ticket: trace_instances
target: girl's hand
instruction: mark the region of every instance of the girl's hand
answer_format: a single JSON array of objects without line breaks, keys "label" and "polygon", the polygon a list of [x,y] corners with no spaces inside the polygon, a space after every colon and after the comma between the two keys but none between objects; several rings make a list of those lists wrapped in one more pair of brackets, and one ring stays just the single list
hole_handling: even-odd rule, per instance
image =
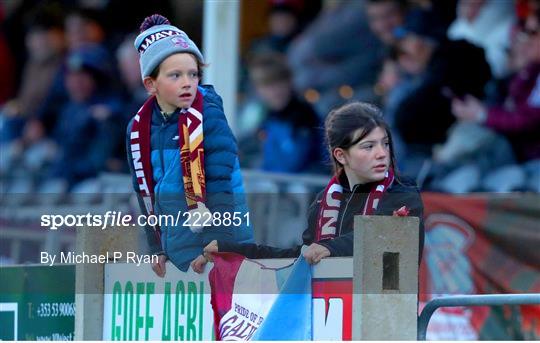
[{"label": "girl's hand", "polygon": [[192,261],[190,265],[195,272],[200,274],[203,273],[206,265],[209,261],[204,255],[199,255],[196,259]]},{"label": "girl's hand", "polygon": [[402,217],[407,216],[409,215],[410,211],[406,206],[402,206],[402,207],[398,209],[393,211],[393,216],[398,216]]},{"label": "girl's hand", "polygon": [[303,255],[306,260],[309,264],[316,264],[322,259],[331,255],[330,251],[325,247],[321,245],[314,243],[313,243],[304,251]]}]

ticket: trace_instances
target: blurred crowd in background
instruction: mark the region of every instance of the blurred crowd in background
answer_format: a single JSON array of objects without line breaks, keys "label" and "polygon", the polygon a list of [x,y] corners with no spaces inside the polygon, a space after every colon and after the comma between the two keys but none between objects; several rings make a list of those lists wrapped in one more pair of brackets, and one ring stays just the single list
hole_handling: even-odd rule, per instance
[{"label": "blurred crowd in background", "polygon": [[[332,108],[353,100],[368,101],[380,105],[392,129],[399,171],[416,179],[422,189],[456,193],[473,192],[540,191],[540,0],[459,0],[455,1],[399,0],[312,1],[306,0],[257,0],[269,2],[266,15],[267,33],[251,42],[240,57],[239,106],[235,127],[242,167],[280,173],[330,174],[330,162],[325,147],[322,127],[326,116]],[[126,124],[148,96],[141,82],[137,52],[132,45],[138,26],[146,15],[161,13],[189,34],[200,47],[201,16],[197,17],[198,23],[184,22],[188,16],[182,1],[130,1],[127,13],[126,2],[117,0],[85,1],[0,1],[0,76],[0,174],[2,193],[49,193],[92,190],[92,180],[102,172],[128,173],[124,143]]]}]

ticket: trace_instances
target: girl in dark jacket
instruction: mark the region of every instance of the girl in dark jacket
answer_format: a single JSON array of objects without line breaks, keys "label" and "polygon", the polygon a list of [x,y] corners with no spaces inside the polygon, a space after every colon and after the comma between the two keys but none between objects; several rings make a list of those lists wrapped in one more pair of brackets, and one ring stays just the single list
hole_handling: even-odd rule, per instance
[{"label": "girl in dark jacket", "polygon": [[[325,189],[319,194],[309,210],[308,227],[303,234],[303,244],[309,247],[302,252],[308,262],[314,264],[326,257],[353,256],[353,221],[355,215],[386,215],[413,216],[423,218],[423,205],[417,188],[413,182],[397,175],[395,169],[396,162],[393,154],[391,133],[378,108],[366,103],[354,102],[333,110],[329,115],[325,124],[325,131],[329,152],[333,159],[335,174]],[[253,244],[240,244],[215,240],[205,247],[204,258],[193,261],[192,268],[197,272],[202,272],[207,261],[212,261],[212,252],[235,252],[250,258],[291,258],[300,256],[302,246],[286,249]],[[422,250],[424,233],[422,220],[420,226],[420,251]]]}]

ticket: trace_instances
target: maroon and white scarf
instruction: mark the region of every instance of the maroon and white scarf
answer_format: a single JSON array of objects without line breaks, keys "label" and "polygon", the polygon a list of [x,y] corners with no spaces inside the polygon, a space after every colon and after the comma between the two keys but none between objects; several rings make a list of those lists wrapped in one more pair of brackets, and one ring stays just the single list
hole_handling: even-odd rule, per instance
[{"label": "maroon and white scarf", "polygon": [[[334,176],[330,181],[326,188],[322,197],[318,215],[315,242],[322,240],[335,238],[338,234],[337,229],[337,224],[341,203],[343,196],[343,188],[339,182],[338,176]],[[391,168],[385,173],[385,178],[372,186],[366,200],[364,208],[361,215],[373,215],[379,204],[380,200],[386,191],[392,184],[394,180],[394,173]]]},{"label": "maroon and white scarf", "polygon": [[[190,108],[182,111],[178,120],[179,153],[181,157],[182,175],[188,209],[197,208],[197,202],[205,204],[206,196],[204,166],[204,154],[202,122],[203,96],[198,89],[194,102]],[[130,134],[130,143],[133,165],[142,198],[148,215],[154,214],[154,187],[153,172],[151,162],[151,147],[150,143],[151,131],[151,121],[155,97],[151,96],[143,105],[135,115]],[[154,226],[156,237],[160,242],[160,227]]]}]

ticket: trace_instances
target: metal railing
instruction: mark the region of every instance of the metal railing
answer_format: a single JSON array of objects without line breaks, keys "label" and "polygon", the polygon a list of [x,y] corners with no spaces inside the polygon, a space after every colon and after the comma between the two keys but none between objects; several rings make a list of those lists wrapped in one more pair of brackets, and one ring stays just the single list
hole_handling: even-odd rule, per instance
[{"label": "metal railing", "polygon": [[438,308],[443,307],[481,306],[504,305],[523,305],[540,304],[540,294],[495,294],[493,295],[467,295],[449,296],[436,298],[428,302],[420,314],[418,321],[418,332],[417,334],[418,340],[426,340],[427,328],[430,320],[433,314]]}]

